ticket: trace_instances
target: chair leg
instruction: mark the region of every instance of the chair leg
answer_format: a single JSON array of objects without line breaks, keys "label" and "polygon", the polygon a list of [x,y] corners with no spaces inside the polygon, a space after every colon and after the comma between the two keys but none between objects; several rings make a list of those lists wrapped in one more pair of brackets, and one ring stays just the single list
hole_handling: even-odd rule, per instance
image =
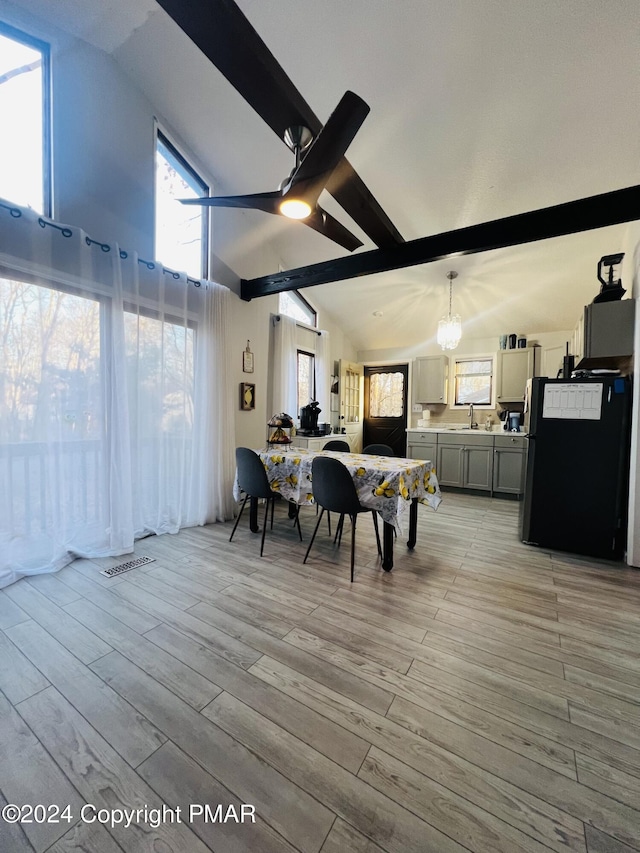
[{"label": "chair leg", "polygon": [[239,522],[243,512],[248,499],[250,495],[246,494],[239,513],[233,528],[229,541],[231,541],[234,535]]},{"label": "chair leg", "polygon": [[351,572],[350,579],[352,583],[354,579],[355,544],[357,514],[352,515],[354,516],[350,516],[351,520],[352,527],[351,546]]},{"label": "chair leg", "polygon": [[323,507],[318,517],[318,520],[308,547],[304,558],[303,563],[306,563],[308,557],[319,527],[324,513],[324,507]]},{"label": "chair leg", "polygon": [[270,526],[273,531],[274,511],[275,503],[275,499],[271,499],[271,522]]},{"label": "chair leg", "polygon": [[344,514],[341,514],[339,520],[334,539],[334,545],[337,541],[338,548],[341,544],[342,535],[344,523]]},{"label": "chair leg", "polygon": [[327,511],[328,535],[331,536],[331,526],[330,513],[331,512]]},{"label": "chair leg", "polygon": [[303,539],[299,520],[299,512],[300,506],[296,504],[295,519],[295,523],[297,526],[299,534],[300,542]]},{"label": "chair leg", "polygon": [[382,557],[382,551],[378,525],[377,512],[373,509],[372,513],[377,545],[378,554],[381,559]]},{"label": "chair leg", "polygon": [[263,557],[263,551],[266,531],[268,519],[269,507],[269,503],[272,502],[272,513],[273,511],[273,502],[267,498],[266,500],[265,513],[263,527],[261,543],[260,556]]}]

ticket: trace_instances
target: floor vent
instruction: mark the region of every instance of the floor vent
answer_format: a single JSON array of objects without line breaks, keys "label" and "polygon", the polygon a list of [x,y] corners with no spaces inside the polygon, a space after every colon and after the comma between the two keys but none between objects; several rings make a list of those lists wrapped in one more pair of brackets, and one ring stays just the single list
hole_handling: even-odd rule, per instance
[{"label": "floor vent", "polygon": [[155,559],[147,556],[143,556],[124,563],[101,571],[102,574],[108,577],[113,577],[138,567],[155,561]]}]

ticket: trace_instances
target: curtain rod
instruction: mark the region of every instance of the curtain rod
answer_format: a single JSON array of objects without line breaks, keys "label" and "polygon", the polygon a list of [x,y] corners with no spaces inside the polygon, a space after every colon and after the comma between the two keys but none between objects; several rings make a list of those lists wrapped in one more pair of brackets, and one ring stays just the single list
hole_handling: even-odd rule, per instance
[{"label": "curtain rod", "polygon": [[[62,226],[51,220],[39,216],[37,221],[41,228],[50,227],[60,232],[63,237],[70,238],[73,234],[73,230],[67,226]],[[164,273],[170,275],[176,280],[180,279],[181,273],[154,262],[138,258],[138,263],[146,267],[150,270],[154,270],[156,266],[160,267]],[[111,245],[93,239],[86,235],[85,236],[86,245],[90,247],[93,245],[99,246],[102,251],[106,253],[111,251]],[[23,215],[21,209],[17,207],[0,203],[0,207],[8,210],[10,214],[13,218],[19,218]],[[202,287],[202,280],[197,280],[192,278],[185,274],[186,282],[192,284],[196,287]],[[119,249],[119,255],[121,259],[128,259],[128,253],[122,249]]]},{"label": "curtain rod", "polygon": [[[315,333],[319,336],[321,335],[321,331],[318,330],[314,327],[312,327],[299,321],[295,320],[296,325],[301,328],[311,331]],[[274,316],[274,322],[279,322],[281,318],[279,314]]]}]

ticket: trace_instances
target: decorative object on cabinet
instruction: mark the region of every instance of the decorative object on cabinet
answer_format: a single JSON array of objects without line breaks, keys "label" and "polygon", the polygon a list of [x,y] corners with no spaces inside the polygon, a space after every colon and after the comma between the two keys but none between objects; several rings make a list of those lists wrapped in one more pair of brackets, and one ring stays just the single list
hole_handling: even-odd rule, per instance
[{"label": "decorative object on cabinet", "polygon": [[527,344],[527,339],[524,337],[519,337],[517,341],[517,348],[522,349],[526,348]]},{"label": "decorative object on cabinet", "polygon": [[[601,283],[601,289],[599,293],[593,300],[593,304],[612,301],[620,300],[626,291],[622,286],[621,279],[614,279],[614,267],[620,264],[624,257],[624,253],[619,253],[613,255],[603,256],[598,263],[598,270],[597,275],[598,279]],[[608,275],[606,281],[602,275],[602,267],[608,267]]]},{"label": "decorative object on cabinet", "polygon": [[240,383],[240,410],[247,411],[255,409],[255,384],[251,383]]},{"label": "decorative object on cabinet", "polygon": [[268,433],[267,444],[269,447],[276,446],[282,449],[290,445],[292,441],[291,432],[294,426],[293,419],[289,414],[284,413],[280,413],[273,416],[268,423]]},{"label": "decorative object on cabinet", "polygon": [[251,341],[247,340],[247,345],[243,353],[243,372],[248,373],[254,373],[254,356],[250,349],[250,342]]},{"label": "decorative object on cabinet", "polygon": [[514,349],[516,348],[517,340],[517,335],[513,333],[508,335],[508,345],[509,349]]},{"label": "decorative object on cabinet", "polygon": [[507,344],[508,336],[505,334],[499,336],[499,347],[501,350],[505,350],[507,348]]},{"label": "decorative object on cabinet", "polygon": [[446,276],[449,281],[449,308],[448,315],[439,321],[437,331],[437,341],[443,350],[454,350],[458,345],[461,338],[461,318],[459,314],[452,315],[452,282],[459,274],[455,271],[449,271]]}]

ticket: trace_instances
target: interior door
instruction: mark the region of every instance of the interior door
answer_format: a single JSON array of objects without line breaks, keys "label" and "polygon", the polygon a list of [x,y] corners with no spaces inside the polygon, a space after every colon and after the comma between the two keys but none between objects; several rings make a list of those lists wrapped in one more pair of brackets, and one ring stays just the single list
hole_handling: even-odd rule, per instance
[{"label": "interior door", "polygon": [[364,412],[363,445],[366,446],[373,443],[382,443],[391,446],[398,457],[406,457],[407,401],[408,364],[398,364],[387,366],[375,367],[365,366],[364,371]]},{"label": "interior door", "polygon": [[340,401],[340,427],[345,430],[346,439],[349,443],[352,452],[359,452],[362,448],[362,429],[363,425],[362,410],[363,384],[363,365],[344,360],[340,360],[340,383],[339,387]]}]

